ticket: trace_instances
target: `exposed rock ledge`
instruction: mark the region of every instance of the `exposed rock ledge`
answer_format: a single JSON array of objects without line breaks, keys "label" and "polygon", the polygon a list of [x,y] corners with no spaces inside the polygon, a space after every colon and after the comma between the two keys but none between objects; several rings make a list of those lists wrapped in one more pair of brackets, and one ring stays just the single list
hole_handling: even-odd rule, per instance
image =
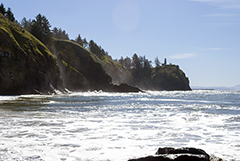
[{"label": "exposed rock ledge", "polygon": [[[150,156],[142,158],[127,160],[130,161],[224,161],[223,159],[213,156],[208,155],[204,150],[195,148],[179,148],[175,149],[175,148],[166,147],[164,148],[159,148],[157,152],[155,154],[160,156]],[[171,158],[169,157],[171,154]]]},{"label": "exposed rock ledge", "polygon": [[109,88],[105,88],[107,89],[103,91],[110,92],[118,92],[123,93],[132,92],[136,93],[134,92],[143,92],[142,90],[138,88],[128,84],[124,83],[123,83],[119,85],[109,85]]}]

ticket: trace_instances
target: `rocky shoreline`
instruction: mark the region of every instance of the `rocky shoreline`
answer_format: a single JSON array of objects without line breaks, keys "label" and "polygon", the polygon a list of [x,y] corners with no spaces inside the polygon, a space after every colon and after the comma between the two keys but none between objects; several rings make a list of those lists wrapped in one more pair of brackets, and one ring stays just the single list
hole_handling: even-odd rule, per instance
[{"label": "rocky shoreline", "polygon": [[[33,35],[27,31],[18,24],[9,20],[4,15],[0,14],[0,95],[38,94],[55,94],[55,91],[66,92],[66,89],[75,92],[94,91],[117,92],[144,92],[141,90],[170,90],[191,90],[188,79],[183,71],[176,65],[165,65],[160,67],[152,68],[148,71],[149,76],[148,79],[142,79],[142,77],[135,77],[130,71],[126,69],[116,61],[112,60],[110,56],[105,56],[99,57],[74,41],[52,38],[52,44],[47,46]],[[136,72],[142,75],[147,75],[147,73],[138,72]]]},{"label": "rocky shoreline", "polygon": [[159,148],[157,152],[156,151],[155,156],[148,156],[143,158],[131,159],[127,161],[224,161],[224,160],[215,156],[207,154],[204,150],[195,148],[187,148],[189,147],[177,148],[165,147],[163,148]]}]

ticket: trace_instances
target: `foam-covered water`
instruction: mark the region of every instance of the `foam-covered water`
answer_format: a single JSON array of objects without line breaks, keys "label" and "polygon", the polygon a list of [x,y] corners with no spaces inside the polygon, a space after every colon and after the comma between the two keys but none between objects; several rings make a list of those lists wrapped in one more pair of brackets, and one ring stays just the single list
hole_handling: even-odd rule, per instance
[{"label": "foam-covered water", "polygon": [[67,95],[55,95],[51,96],[41,95],[0,96],[0,161],[6,161],[10,160],[45,161],[125,161],[129,159],[152,155],[157,151],[158,147],[192,147],[204,149],[208,153],[222,158],[228,160],[240,160],[240,92],[234,91],[198,90],[183,92],[175,91],[171,92],[163,91],[159,92],[133,93],[111,93],[97,92],[75,93]]}]

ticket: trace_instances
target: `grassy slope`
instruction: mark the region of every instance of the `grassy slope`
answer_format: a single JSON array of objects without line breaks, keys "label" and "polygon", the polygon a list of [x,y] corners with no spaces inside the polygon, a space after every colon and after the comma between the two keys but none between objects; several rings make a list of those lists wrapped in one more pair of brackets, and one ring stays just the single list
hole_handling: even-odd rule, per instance
[{"label": "grassy slope", "polygon": [[[77,60],[75,51],[73,50],[73,46],[77,46],[76,45],[82,49],[82,50],[86,50],[80,46],[78,46],[78,44],[72,41],[66,40],[62,40],[55,38],[54,37],[54,41],[53,52],[55,56],[56,56],[61,69],[62,79],[63,77],[63,83],[66,88],[73,91],[85,91],[89,90],[89,83],[85,76],[76,68],[78,68],[77,63],[78,63]],[[74,60],[70,62],[69,61],[68,57]],[[61,55],[66,55],[64,56],[59,56]]]},{"label": "grassy slope", "polygon": [[37,39],[31,34],[24,29],[19,25],[13,22],[9,21],[6,17],[1,14],[0,15],[0,26],[1,32],[0,30],[1,38],[1,48],[3,48],[3,46],[9,49],[9,47],[13,47],[13,46],[21,49],[26,55],[32,52],[31,48],[32,49],[37,53],[40,55],[44,56],[43,52],[54,58],[56,57],[45,47],[45,46],[42,42]]},{"label": "grassy slope", "polygon": [[[90,86],[90,90],[99,90],[105,86],[109,85],[110,81],[111,83],[111,78],[107,75],[100,63],[97,62],[93,54],[78,44],[72,41],[55,39],[54,42],[54,46],[55,48],[53,53],[58,57],[59,61],[63,61],[67,63],[66,64],[64,68],[68,68],[71,67],[81,73],[83,79],[80,80],[78,84],[80,88],[80,85],[85,77],[88,82]],[[68,80],[67,81],[72,83],[73,79],[69,77],[64,80]],[[65,76],[68,76],[68,70],[65,70]],[[81,88],[77,89],[81,91]],[[73,74],[76,75],[77,73]]]},{"label": "grassy slope", "polygon": [[[22,89],[30,87],[31,84],[35,89],[40,91],[49,88],[42,84],[41,79],[45,79],[51,82],[53,86],[57,86],[59,82],[58,71],[58,67],[56,63],[56,58],[41,42],[28,32],[19,25],[15,23],[10,21],[0,13],[0,46],[1,58],[0,67],[1,65],[0,74],[0,85],[1,91],[10,91],[6,93],[22,92]],[[33,92],[30,88],[29,91],[24,91],[27,93],[31,93]],[[49,68],[48,72],[46,68]],[[45,74],[49,73],[48,76]],[[5,87],[2,85],[5,84]],[[16,89],[17,91],[13,91]]]},{"label": "grassy slope", "polygon": [[[77,61],[78,58],[76,57],[74,58],[74,55],[81,55],[81,59],[88,59],[88,56],[90,56],[93,60],[96,63],[102,64],[101,65],[106,73],[107,74],[112,77],[112,82],[115,84],[125,83],[129,83],[131,81],[132,77],[129,71],[128,71],[124,68],[118,63],[114,61],[108,56],[104,56],[100,59],[94,54],[92,53],[88,50],[77,43],[73,41],[65,40],[61,40],[55,39],[55,42],[59,41],[62,45],[61,46],[55,45],[57,53],[54,53],[59,56],[59,52],[63,52],[64,54],[68,54],[68,55]],[[76,69],[78,68],[77,63],[78,62],[69,62],[70,66],[71,66]],[[66,59],[66,63],[68,63],[67,61]],[[64,43],[64,48],[63,46]]]}]

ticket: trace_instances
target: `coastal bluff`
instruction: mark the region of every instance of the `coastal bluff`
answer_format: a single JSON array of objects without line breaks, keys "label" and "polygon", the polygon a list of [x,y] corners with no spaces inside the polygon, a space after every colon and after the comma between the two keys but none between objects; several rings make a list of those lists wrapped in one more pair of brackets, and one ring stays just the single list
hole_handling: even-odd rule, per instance
[{"label": "coastal bluff", "polygon": [[64,92],[64,88],[62,85],[62,80],[59,68],[56,61],[56,57],[50,52],[46,46],[31,34],[25,30],[18,24],[9,20],[0,13],[0,95],[32,94],[40,93],[47,94],[53,93],[56,89]]},{"label": "coastal bluff", "polygon": [[111,56],[107,55],[98,56],[77,43],[73,40],[65,40],[52,37],[52,44],[47,47],[38,39],[18,24],[9,20],[0,13],[0,95],[7,95],[30,94],[50,94],[67,91],[67,89],[74,92],[95,91],[101,90],[107,92],[143,92],[143,90],[191,90],[188,79],[183,71],[179,69],[179,66],[173,65],[167,65],[150,69],[150,79],[146,81],[145,79],[137,79],[132,75],[131,71],[125,68],[120,64],[112,59]]}]

